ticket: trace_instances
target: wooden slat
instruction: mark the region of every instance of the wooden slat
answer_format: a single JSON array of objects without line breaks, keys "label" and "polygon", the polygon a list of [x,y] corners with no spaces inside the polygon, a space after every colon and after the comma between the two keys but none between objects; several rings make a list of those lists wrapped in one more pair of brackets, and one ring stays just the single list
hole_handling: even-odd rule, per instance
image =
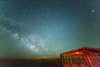
[{"label": "wooden slat", "polygon": [[82,55],[68,55],[64,56],[63,60],[62,58],[64,64],[70,65],[68,66],[70,67],[99,67],[100,65],[100,55],[94,54],[90,54],[92,55],[88,54],[84,55],[86,54]]}]

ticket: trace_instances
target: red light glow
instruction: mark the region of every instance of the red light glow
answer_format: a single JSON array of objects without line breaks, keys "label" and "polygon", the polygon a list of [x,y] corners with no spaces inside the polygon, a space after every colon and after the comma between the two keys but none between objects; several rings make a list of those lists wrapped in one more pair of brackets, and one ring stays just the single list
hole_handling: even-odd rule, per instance
[{"label": "red light glow", "polygon": [[73,52],[75,53],[71,53],[74,54],[84,54],[81,52]]}]

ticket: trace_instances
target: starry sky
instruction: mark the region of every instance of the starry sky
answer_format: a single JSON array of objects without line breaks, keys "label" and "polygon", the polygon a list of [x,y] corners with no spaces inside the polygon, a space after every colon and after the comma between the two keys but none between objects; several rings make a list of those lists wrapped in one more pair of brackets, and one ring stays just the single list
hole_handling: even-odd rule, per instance
[{"label": "starry sky", "polygon": [[44,56],[52,55],[56,56],[63,52],[69,51],[73,49],[76,49],[82,47],[91,47],[100,48],[100,26],[100,4],[100,0],[0,0],[0,57],[25,57],[42,56],[46,55]]}]

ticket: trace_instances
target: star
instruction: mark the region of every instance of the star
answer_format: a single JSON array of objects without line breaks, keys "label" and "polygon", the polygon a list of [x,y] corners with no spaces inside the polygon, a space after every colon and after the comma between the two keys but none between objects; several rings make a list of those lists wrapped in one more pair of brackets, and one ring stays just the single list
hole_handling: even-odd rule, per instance
[{"label": "star", "polygon": [[91,13],[95,13],[97,11],[95,9],[91,9]]}]

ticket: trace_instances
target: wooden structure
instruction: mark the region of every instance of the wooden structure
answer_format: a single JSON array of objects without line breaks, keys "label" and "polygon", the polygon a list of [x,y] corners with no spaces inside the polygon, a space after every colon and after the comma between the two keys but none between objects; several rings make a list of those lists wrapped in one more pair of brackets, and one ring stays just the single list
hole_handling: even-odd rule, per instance
[{"label": "wooden structure", "polygon": [[68,52],[63,53],[60,55],[60,59],[61,57],[63,67],[99,67],[100,65],[100,49],[88,48],[82,48]]}]

